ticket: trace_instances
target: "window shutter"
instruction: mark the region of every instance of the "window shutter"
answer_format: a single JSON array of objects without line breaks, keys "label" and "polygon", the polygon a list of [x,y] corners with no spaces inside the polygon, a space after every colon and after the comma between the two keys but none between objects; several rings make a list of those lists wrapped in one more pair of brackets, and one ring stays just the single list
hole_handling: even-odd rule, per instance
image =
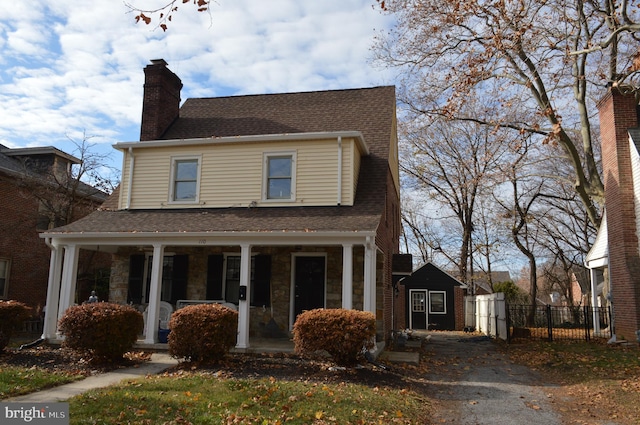
[{"label": "window shutter", "polygon": [[171,303],[175,305],[178,299],[186,299],[186,292],[188,277],[188,255],[175,255],[173,258],[173,270],[171,290]]},{"label": "window shutter", "polygon": [[264,306],[270,306],[271,301],[270,298],[271,257],[270,255],[269,255],[257,255],[255,258],[255,271],[254,280],[252,286],[253,297],[252,298],[252,305],[261,307]]},{"label": "window shutter", "polygon": [[131,255],[130,258],[129,271],[128,292],[127,303],[138,304],[142,304],[142,296],[145,260],[145,254],[140,255]]},{"label": "window shutter", "polygon": [[223,274],[223,267],[224,255],[209,255],[208,258],[207,281],[206,298],[208,300],[222,300],[222,288],[223,284],[222,280]]}]

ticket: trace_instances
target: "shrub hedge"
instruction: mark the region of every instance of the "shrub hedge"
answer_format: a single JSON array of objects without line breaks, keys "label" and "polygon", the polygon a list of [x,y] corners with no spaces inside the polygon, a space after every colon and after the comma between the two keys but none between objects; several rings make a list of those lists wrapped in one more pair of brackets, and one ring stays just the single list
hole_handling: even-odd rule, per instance
[{"label": "shrub hedge", "polygon": [[375,317],[373,313],[355,310],[337,309],[315,309],[304,312],[298,316],[293,328],[295,351],[302,355],[308,355],[320,350],[326,350],[336,363],[343,366],[352,366],[357,364],[363,354],[363,348],[373,348],[376,331]]},{"label": "shrub hedge", "polygon": [[113,361],[119,361],[127,351],[130,351],[143,329],[144,323],[142,314],[130,306],[103,302],[89,303],[70,307],[59,321],[58,328],[65,338],[63,345],[90,357],[92,362]]},{"label": "shrub hedge", "polygon": [[236,343],[237,333],[238,313],[234,310],[220,304],[200,304],[183,307],[172,314],[169,324],[170,332],[168,337],[169,349],[169,354],[176,358],[188,361],[215,362],[223,358]]},{"label": "shrub hedge", "polygon": [[31,314],[31,308],[21,302],[9,300],[10,301],[0,301],[0,352],[5,349],[14,333],[19,330],[25,320],[29,319]]}]

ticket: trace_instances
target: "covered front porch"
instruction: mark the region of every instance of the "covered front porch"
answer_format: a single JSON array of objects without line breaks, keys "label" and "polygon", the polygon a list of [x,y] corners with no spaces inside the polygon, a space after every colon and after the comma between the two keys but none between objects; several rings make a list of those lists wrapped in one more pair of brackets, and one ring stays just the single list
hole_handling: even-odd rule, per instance
[{"label": "covered front porch", "polygon": [[76,280],[80,250],[108,252],[114,255],[108,294],[98,294],[101,300],[134,306],[145,314],[145,329],[138,344],[140,348],[162,349],[159,339],[159,328],[168,320],[161,316],[161,305],[170,305],[172,310],[201,302],[220,302],[238,310],[238,332],[236,350],[251,351],[255,349],[285,352],[294,350],[289,335],[297,316],[302,311],[318,307],[355,309],[373,312],[378,320],[379,339],[383,339],[382,256],[375,244],[375,235],[363,232],[295,232],[279,234],[268,232],[221,232],[190,234],[183,233],[123,234],[62,234],[46,239],[51,255],[46,309],[42,337],[51,340],[61,339],[55,325],[70,306],[85,301],[76,299]]}]

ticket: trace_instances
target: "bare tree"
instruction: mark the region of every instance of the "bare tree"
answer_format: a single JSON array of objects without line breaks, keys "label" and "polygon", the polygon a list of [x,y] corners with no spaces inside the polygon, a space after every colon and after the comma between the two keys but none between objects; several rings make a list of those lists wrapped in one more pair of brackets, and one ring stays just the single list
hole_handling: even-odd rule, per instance
[{"label": "bare tree", "polygon": [[533,306],[528,316],[528,322],[533,323],[538,294],[537,268],[539,245],[538,241],[540,229],[538,224],[548,213],[545,208],[540,207],[540,200],[546,187],[546,181],[536,174],[535,170],[539,167],[539,162],[545,160],[534,154],[536,150],[530,139],[524,138],[517,150],[513,150],[513,157],[509,164],[505,164],[503,170],[505,184],[497,188],[494,194],[496,201],[503,209],[502,216],[509,229],[513,243],[526,258],[528,263],[529,283],[529,295],[530,301]]},{"label": "bare tree", "polygon": [[29,156],[22,158],[23,166],[23,172],[19,182],[21,189],[26,195],[35,197],[39,204],[39,219],[38,228],[44,230],[66,224],[85,215],[99,206],[113,190],[117,182],[113,176],[114,169],[107,165],[108,154],[97,154],[93,149],[95,145],[88,142],[91,138],[84,135],[81,141],[70,139],[76,147],[73,152],[74,156],[70,156],[64,160],[57,159],[53,162],[40,162]]},{"label": "bare tree", "polygon": [[158,26],[165,32],[168,28],[168,24],[172,21],[174,13],[178,11],[179,4],[185,4],[189,3],[194,6],[198,12],[202,12],[209,11],[209,0],[160,0],[155,2],[153,6],[145,8],[139,6],[131,2],[125,1],[125,5],[131,12],[135,13],[135,19],[136,23],[143,22],[148,26],[154,19],[158,21]]},{"label": "bare tree", "polygon": [[[383,9],[397,18],[397,28],[378,38],[375,48],[377,59],[387,66],[397,68],[401,77],[399,95],[412,114],[427,119],[442,117],[508,129],[534,137],[541,142],[558,146],[572,168],[573,186],[593,225],[599,226],[604,193],[602,180],[598,168],[592,128],[596,99],[602,96],[607,85],[624,86],[638,84],[640,65],[638,46],[640,13],[637,0],[615,0],[598,2],[521,0],[502,2],[448,0],[388,1],[377,0]],[[484,114],[469,114],[463,107],[471,98],[484,99]]]},{"label": "bare tree", "polygon": [[[481,192],[489,187],[503,155],[508,149],[509,141],[504,139],[501,131],[494,131],[471,122],[438,122],[426,126],[418,120],[410,123],[405,122],[403,135],[401,170],[406,175],[408,183],[416,192],[420,192],[433,209],[434,204],[438,207],[441,219],[448,219],[457,223],[457,230],[445,232],[444,239],[455,235],[458,245],[456,249],[457,255],[450,257],[458,270],[459,277],[466,282],[473,273],[473,255],[474,249],[473,234],[475,230],[474,215]],[[425,231],[422,227],[422,222],[414,221],[417,216],[405,214],[405,226],[413,235],[423,235]],[[444,251],[445,246],[442,239],[432,237],[429,241],[423,239],[423,243],[433,249],[438,247]]]},{"label": "bare tree", "polygon": [[476,266],[488,283],[492,291],[494,291],[494,283],[500,282],[494,282],[493,273],[493,265],[495,261],[503,258],[502,254],[506,251],[507,242],[504,240],[503,233],[499,227],[496,211],[499,207],[490,196],[483,196],[479,201],[476,217],[478,224],[474,244],[475,250],[479,255],[474,257]]}]

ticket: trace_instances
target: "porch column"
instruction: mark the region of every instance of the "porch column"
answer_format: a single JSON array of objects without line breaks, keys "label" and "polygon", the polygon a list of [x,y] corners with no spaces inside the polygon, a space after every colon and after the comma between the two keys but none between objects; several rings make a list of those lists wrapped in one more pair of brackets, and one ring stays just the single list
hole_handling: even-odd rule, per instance
[{"label": "porch column", "polygon": [[591,293],[592,315],[594,335],[598,335],[600,332],[600,324],[598,307],[597,286],[597,275],[596,270],[595,268],[589,269],[590,273]]},{"label": "porch column", "polygon": [[364,272],[364,293],[363,310],[371,312],[376,316],[376,269],[375,271],[376,263],[376,247],[369,236],[365,245]]},{"label": "porch column", "polygon": [[343,244],[343,259],[342,282],[342,309],[353,309],[353,245],[349,244]]},{"label": "porch column", "polygon": [[149,303],[147,311],[147,317],[145,333],[145,343],[152,344],[157,342],[157,337],[159,316],[161,289],[162,275],[162,269],[164,254],[164,245],[158,244],[153,246],[152,268],[150,280],[150,284]]},{"label": "porch column", "polygon": [[238,317],[238,325],[237,348],[249,348],[249,330],[250,308],[250,295],[251,291],[250,284],[251,250],[251,245],[247,244],[241,244],[240,283],[239,283],[241,294],[243,290],[245,294],[244,299],[241,295],[239,302]]},{"label": "porch column", "polygon": [[56,332],[60,297],[62,264],[63,256],[62,248],[52,244],[50,245],[51,251],[50,264],[47,289],[47,293],[45,305],[45,313],[43,327],[43,333],[41,338],[48,339],[56,338]]},{"label": "porch column", "polygon": [[60,319],[68,308],[74,303],[76,284],[78,260],[79,248],[76,244],[72,244],[65,247],[64,252],[64,263],[62,271],[62,277],[60,297],[58,311],[58,319]]}]

